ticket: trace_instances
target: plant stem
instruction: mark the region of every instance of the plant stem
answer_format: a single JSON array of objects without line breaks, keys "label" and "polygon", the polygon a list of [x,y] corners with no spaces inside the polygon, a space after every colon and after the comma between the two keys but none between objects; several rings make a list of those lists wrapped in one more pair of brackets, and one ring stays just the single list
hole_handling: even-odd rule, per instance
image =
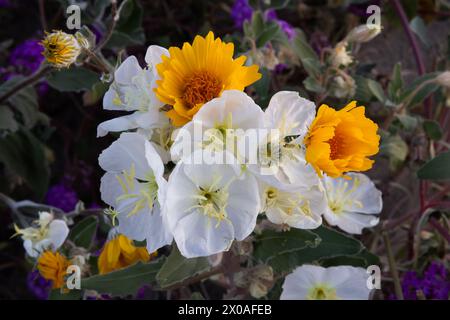
[{"label": "plant stem", "polygon": [[[406,34],[412,49],[413,53],[416,63],[418,74],[421,75],[425,74],[426,70],[416,36],[413,33],[409,25],[408,17],[407,17],[405,12],[399,0],[391,0],[395,10],[400,19],[403,28]],[[428,117],[432,117],[432,110],[431,101],[428,97],[425,101],[425,110]]]},{"label": "plant stem", "polygon": [[386,232],[383,232],[383,238],[385,243],[387,254],[389,265],[390,271],[394,282],[395,292],[397,299],[402,300],[404,300],[404,298],[400,282],[400,280],[394,256],[392,250],[389,238]]},{"label": "plant stem", "polygon": [[118,19],[119,21],[119,16],[117,10],[117,0],[111,0],[111,13],[112,21],[108,29],[108,31],[100,44],[97,46],[96,51],[100,51],[107,43],[110,39],[116,26]]},{"label": "plant stem", "polygon": [[434,218],[430,218],[429,221],[430,225],[433,226],[434,229],[440,233],[442,237],[446,239],[446,240],[450,245],[450,235],[449,231],[440,224],[438,220]]},{"label": "plant stem", "polygon": [[48,72],[52,70],[52,67],[48,65],[45,65],[38,70],[33,74],[26,78],[22,81],[17,84],[0,96],[0,104],[4,102],[19,91],[35,83],[45,76]]}]

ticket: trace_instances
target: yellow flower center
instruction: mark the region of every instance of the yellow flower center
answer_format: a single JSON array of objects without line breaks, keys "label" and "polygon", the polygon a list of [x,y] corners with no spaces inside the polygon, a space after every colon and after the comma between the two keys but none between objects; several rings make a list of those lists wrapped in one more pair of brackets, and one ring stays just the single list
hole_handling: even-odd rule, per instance
[{"label": "yellow flower center", "polygon": [[308,300],[337,300],[338,298],[336,294],[336,289],[330,287],[324,284],[319,284],[309,290],[309,293],[307,297]]},{"label": "yellow flower center", "polygon": [[184,91],[182,98],[189,109],[191,109],[198,104],[203,104],[219,96],[223,86],[220,80],[209,72],[207,71],[201,71],[196,73],[187,79]]}]

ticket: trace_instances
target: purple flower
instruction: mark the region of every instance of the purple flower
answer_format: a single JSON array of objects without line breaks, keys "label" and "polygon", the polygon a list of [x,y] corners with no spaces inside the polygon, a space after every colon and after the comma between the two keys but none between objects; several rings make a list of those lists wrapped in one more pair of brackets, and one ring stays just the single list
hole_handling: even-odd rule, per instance
[{"label": "purple flower", "polygon": [[438,262],[432,262],[425,271],[421,279],[418,275],[416,271],[409,271],[404,274],[402,281],[402,289],[405,299],[410,300],[417,300],[417,291],[419,290],[423,292],[424,296],[428,299],[447,300],[450,292],[450,282],[444,265]]},{"label": "purple flower", "polygon": [[253,8],[249,5],[248,0],[236,0],[233,5],[231,11],[231,16],[234,21],[235,26],[236,28],[241,29],[242,28],[245,21],[251,20],[253,12]]},{"label": "purple flower", "polygon": [[294,38],[295,36],[295,31],[293,27],[287,22],[283,20],[279,19],[276,13],[273,9],[271,9],[266,11],[265,15],[267,20],[270,21],[275,21],[280,27],[290,40]]},{"label": "purple flower", "polygon": [[41,64],[45,57],[42,55],[43,47],[40,45],[38,40],[32,39],[28,39],[15,47],[10,54],[9,60],[10,64],[14,66],[20,73],[25,74],[30,74],[37,70]]},{"label": "purple flower", "polygon": [[35,270],[28,273],[27,278],[27,285],[29,290],[34,294],[37,299],[43,300],[47,299],[48,296],[51,289],[52,284],[51,281],[47,280],[40,275],[39,271]]},{"label": "purple flower", "polygon": [[78,197],[76,192],[70,187],[64,183],[60,183],[50,187],[47,193],[45,201],[49,205],[59,208],[64,211],[67,212],[73,211],[78,201]]}]

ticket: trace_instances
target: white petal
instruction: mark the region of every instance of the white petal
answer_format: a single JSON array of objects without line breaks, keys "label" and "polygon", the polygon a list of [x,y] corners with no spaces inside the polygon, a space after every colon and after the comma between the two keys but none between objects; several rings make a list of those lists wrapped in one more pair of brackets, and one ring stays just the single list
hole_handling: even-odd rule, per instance
[{"label": "white petal", "polygon": [[119,117],[109,120],[103,122],[98,125],[97,130],[97,137],[102,137],[106,135],[110,132],[120,132],[135,129],[139,126],[137,120],[141,114],[140,112],[136,112],[129,115]]},{"label": "white petal", "polygon": [[135,56],[130,56],[126,59],[125,59],[115,72],[115,74],[114,81],[120,84],[124,85],[128,85],[132,83],[133,78],[141,72],[142,72],[142,68],[140,66],[138,61]]},{"label": "white petal", "polygon": [[324,272],[324,268],[317,266],[307,265],[303,265],[305,266],[298,267],[290,274],[286,276],[285,280],[282,287],[283,290],[279,300],[306,300],[309,293],[309,290],[319,283],[321,282],[322,275]]},{"label": "white petal", "polygon": [[196,210],[180,220],[179,220],[174,230],[174,237],[181,254],[187,258],[192,258],[202,256],[207,256],[228,250],[234,238],[233,226],[227,220],[223,220],[217,227],[216,220],[204,216],[202,212]]},{"label": "white petal", "polygon": [[[304,136],[307,132],[309,126],[314,119],[315,115],[315,104],[311,101],[300,97],[297,92],[287,91],[282,91],[275,94],[271,99],[268,107],[265,112],[265,123],[268,128],[280,128],[288,135],[297,135]],[[290,128],[289,129],[285,131],[286,128]]]},{"label": "white petal", "polygon": [[51,243],[53,251],[57,249],[63,244],[67,237],[69,233],[69,229],[65,221],[61,220],[54,220],[50,223],[49,227],[48,236],[47,236]]},{"label": "white petal", "polygon": [[240,241],[241,241],[251,234],[255,227],[257,216],[261,209],[261,206],[258,185],[255,178],[251,174],[246,174],[246,176],[241,179],[234,181],[229,187],[229,192],[228,205],[226,209],[229,218],[232,222],[234,229],[235,238]]},{"label": "white petal", "polygon": [[337,226],[341,229],[348,233],[353,234],[361,234],[364,228],[370,228],[375,226],[379,223],[379,218],[371,215],[362,214],[351,212],[343,212],[337,215],[333,213],[325,214],[325,218],[329,224],[333,226]]},{"label": "white petal", "polygon": [[117,94],[116,90],[112,87],[110,85],[110,87],[103,97],[103,108],[106,110],[114,110],[118,111],[119,110],[123,111],[124,107],[120,101],[120,103],[116,103]]},{"label": "white petal", "polygon": [[132,165],[135,165],[136,175],[137,178],[145,180],[151,169],[145,156],[145,147],[148,142],[145,137],[137,133],[122,133],[119,138],[100,154],[99,159],[99,163],[103,170],[118,173],[125,171],[129,172]]},{"label": "white petal", "polygon": [[236,90],[225,90],[220,97],[214,99],[203,105],[194,117],[193,121],[201,122],[203,126],[209,128],[214,128],[218,124],[224,123],[231,118],[234,129],[235,128],[245,129],[262,127],[264,114],[259,106],[244,92]]},{"label": "white petal", "polygon": [[356,267],[348,266],[339,266],[335,267],[328,268],[326,273],[325,282],[330,284],[336,288],[336,293],[339,299],[348,300],[368,300],[371,290],[367,287],[367,283],[368,275],[365,269]]},{"label": "white petal", "polygon": [[123,193],[123,191],[119,183],[118,184],[117,176],[123,177],[124,175],[108,172],[102,176],[100,186],[101,199],[107,204],[112,207],[116,207],[117,203],[116,201]]},{"label": "white petal", "polygon": [[382,194],[380,190],[378,190],[368,176],[360,173],[349,173],[348,175],[353,178],[349,181],[352,187],[357,178],[359,185],[356,190],[352,195],[353,199],[360,201],[362,207],[353,203],[353,205],[344,209],[346,210],[360,213],[375,214],[380,213],[382,209]]},{"label": "white petal", "polygon": [[162,62],[162,56],[164,55],[168,57],[169,57],[169,53],[168,50],[162,47],[156,45],[152,45],[148,47],[145,57],[145,60],[148,65],[149,68],[153,71],[156,76],[157,74],[156,65]]}]

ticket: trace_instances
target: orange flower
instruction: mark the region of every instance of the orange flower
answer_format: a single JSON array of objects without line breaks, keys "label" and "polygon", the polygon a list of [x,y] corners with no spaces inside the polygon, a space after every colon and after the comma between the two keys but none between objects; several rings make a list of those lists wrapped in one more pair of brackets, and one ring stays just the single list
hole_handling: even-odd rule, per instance
[{"label": "orange flower", "polygon": [[261,75],[258,71],[258,66],[254,65],[248,67],[244,65],[245,55],[233,60],[234,43],[223,43],[220,38],[214,39],[214,34],[210,31],[206,37],[196,36],[192,45],[185,43],[182,48],[174,47],[169,48],[170,57],[162,56],[162,62],[155,67],[162,80],[157,80],[156,95],[161,101],[174,107],[165,114],[171,119],[174,126],[181,126],[190,121],[203,104],[221,95],[224,90],[234,89],[242,91],[247,86],[260,79]]},{"label": "orange flower", "polygon": [[152,257],[156,256],[156,252],[150,256],[145,247],[135,247],[130,239],[125,236],[120,234],[106,243],[102,251],[98,260],[98,265],[99,273],[102,274],[108,273],[131,265],[139,261],[147,262]]},{"label": "orange flower", "polygon": [[62,255],[58,252],[55,253],[51,251],[44,251],[41,255],[38,260],[37,267],[39,271],[43,278],[47,279],[52,281],[52,288],[61,288],[64,284],[64,277],[66,274],[67,267],[69,266],[69,261]]},{"label": "orange flower", "polygon": [[371,168],[374,161],[367,158],[379,152],[379,143],[380,137],[377,133],[378,126],[372,121],[365,116],[365,107],[361,106],[357,107],[356,101],[353,101],[342,109],[337,111],[326,105],[321,105],[305,139],[306,151],[306,161],[312,165],[320,176],[324,172],[331,177],[336,178],[349,171],[365,171]]}]

